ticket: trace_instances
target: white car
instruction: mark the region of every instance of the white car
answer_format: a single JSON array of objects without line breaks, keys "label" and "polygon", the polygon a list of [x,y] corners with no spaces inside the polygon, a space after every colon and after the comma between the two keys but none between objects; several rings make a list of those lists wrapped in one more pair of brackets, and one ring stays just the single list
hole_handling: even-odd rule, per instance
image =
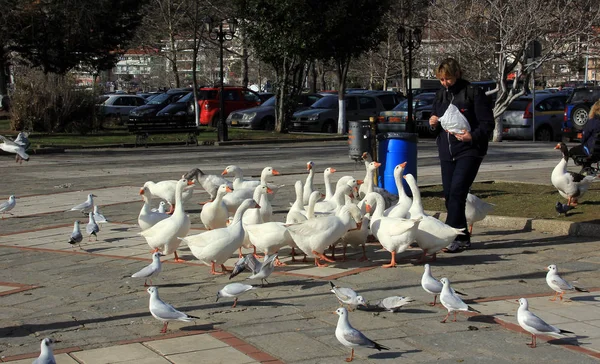
[{"label": "white car", "polygon": [[128,118],[131,110],[139,106],[146,104],[146,99],[138,95],[118,94],[112,94],[108,95],[103,95],[97,104],[98,110],[100,115],[106,117],[113,117],[120,119],[123,117]]}]

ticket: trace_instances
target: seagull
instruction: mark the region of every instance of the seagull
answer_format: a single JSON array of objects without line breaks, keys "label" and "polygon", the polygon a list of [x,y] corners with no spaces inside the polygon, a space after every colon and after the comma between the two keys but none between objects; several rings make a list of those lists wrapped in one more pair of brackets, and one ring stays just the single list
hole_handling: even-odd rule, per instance
[{"label": "seagull", "polygon": [[93,212],[89,212],[89,221],[86,227],[86,231],[88,235],[88,241],[90,241],[91,235],[95,235],[95,241],[97,241],[97,234],[100,230],[99,227],[95,221],[93,214]]},{"label": "seagull", "polygon": [[390,312],[396,312],[400,310],[402,306],[414,301],[414,299],[410,297],[396,296],[391,296],[375,302],[374,305],[375,306],[382,308]]},{"label": "seagull", "polygon": [[517,311],[517,321],[521,327],[532,335],[532,342],[527,344],[532,348],[536,348],[536,335],[541,334],[545,334],[555,336],[562,336],[567,333],[573,334],[573,332],[560,329],[547,323],[537,316],[528,310],[528,301],[524,298],[520,298],[518,301],[520,305]]},{"label": "seagull", "polygon": [[[434,301],[430,303],[431,306],[435,306],[437,296],[442,292],[443,284],[431,275],[430,265],[425,263],[424,268],[424,272],[421,279],[421,284],[423,289],[427,292],[434,295]],[[452,292],[463,296],[467,296],[467,294],[451,289]]]},{"label": "seagull", "polygon": [[52,347],[54,343],[59,343],[60,341],[49,338],[44,338],[41,342],[41,352],[39,356],[34,360],[32,364],[56,364],[55,358],[53,352]]},{"label": "seagull", "polygon": [[165,334],[167,331],[168,322],[173,320],[188,322],[194,321],[194,319],[199,319],[199,317],[189,315],[179,311],[169,304],[161,300],[159,296],[157,287],[152,286],[147,289],[147,291],[150,295],[149,306],[149,310],[153,317],[159,320],[164,322],[164,325],[160,332]]},{"label": "seagull", "polygon": [[587,290],[582,288],[576,287],[559,276],[557,266],[553,264],[545,268],[549,271],[546,276],[546,281],[549,287],[555,291],[554,297],[549,300],[555,301],[559,292],[560,294],[559,298],[562,302],[565,291],[570,291],[574,290],[580,292],[590,292]]},{"label": "seagull", "polygon": [[339,301],[341,306],[346,303],[350,309],[350,306],[357,306],[359,305],[367,307],[366,303],[363,297],[358,295],[355,291],[350,288],[338,287],[334,283],[330,281],[331,288],[330,292],[334,293]]},{"label": "seagull", "polygon": [[9,213],[10,215],[14,215],[8,211],[12,210],[16,205],[16,197],[15,195],[11,195],[7,201],[0,204],[0,212],[2,212],[2,219],[4,219],[4,215],[5,213]]},{"label": "seagull", "polygon": [[0,149],[6,152],[16,154],[16,159],[15,157],[16,162],[22,164],[22,161],[29,161],[29,155],[25,151],[24,146],[13,141],[1,135],[0,136]]},{"label": "seagull", "polygon": [[264,282],[268,283],[269,282],[265,279],[269,277],[274,270],[275,264],[277,258],[277,254],[269,255],[271,256],[266,255],[262,263],[251,253],[244,256],[238,260],[235,264],[232,272],[228,278],[231,279],[239,274],[245,270],[250,270],[253,274],[246,279],[261,279],[261,283],[264,287]]},{"label": "seagull", "polygon": [[94,205],[93,198],[93,197],[97,197],[96,195],[92,194],[88,194],[87,199],[86,201],[82,203],[71,208],[69,211],[80,211],[85,214],[86,213],[93,210]]},{"label": "seagull", "polygon": [[351,362],[354,357],[354,347],[361,346],[377,349],[378,351],[385,350],[389,350],[389,348],[373,341],[368,338],[358,330],[352,327],[349,321],[347,308],[341,307],[334,312],[339,316],[335,332],[336,337],[340,343],[347,347],[351,347],[352,348],[350,357],[346,359],[346,362]]},{"label": "seagull", "polygon": [[567,205],[569,204],[564,204],[559,201],[557,201],[555,207],[559,217],[562,214],[564,214],[566,218],[568,215],[568,211],[572,210],[570,209],[575,209],[575,206]]},{"label": "seagull", "polygon": [[27,150],[31,144],[28,138],[29,134],[30,133],[24,132],[19,132],[19,133],[15,139],[14,138],[14,143],[18,144],[24,148],[24,150]]},{"label": "seagull", "polygon": [[74,223],[73,231],[72,231],[69,242],[68,243],[72,245],[78,244],[80,249],[82,249],[80,245],[81,241],[82,243],[83,237],[80,228],[80,221],[76,220]]},{"label": "seagull", "polygon": [[99,210],[99,208],[96,204],[93,208],[94,220],[95,218],[96,223],[106,223],[108,222],[104,215],[103,216]]},{"label": "seagull", "polygon": [[141,277],[145,278],[144,287],[147,287],[147,280],[150,279],[150,284],[152,284],[152,281],[150,277],[154,276],[157,277],[161,271],[161,264],[160,257],[164,255],[159,252],[152,253],[152,263],[148,265],[139,271],[133,274],[131,277],[136,278],[141,278]]},{"label": "seagull", "polygon": [[236,307],[238,298],[236,297],[242,294],[255,288],[251,285],[244,284],[240,283],[232,283],[225,286],[224,288],[217,292],[217,297],[216,302],[218,302],[219,298],[224,297],[235,297],[234,302],[232,308]]},{"label": "seagull", "polygon": [[159,206],[158,208],[152,208],[151,210],[152,212],[165,213],[166,211],[166,202],[164,201],[160,201]]},{"label": "seagull", "polygon": [[443,285],[443,287],[440,296],[440,301],[444,307],[448,310],[446,317],[440,322],[445,323],[451,312],[454,312],[454,317],[453,322],[456,322],[456,317],[457,311],[462,311],[482,313],[474,309],[463,302],[460,297],[453,293],[448,278],[441,278],[440,281]]}]

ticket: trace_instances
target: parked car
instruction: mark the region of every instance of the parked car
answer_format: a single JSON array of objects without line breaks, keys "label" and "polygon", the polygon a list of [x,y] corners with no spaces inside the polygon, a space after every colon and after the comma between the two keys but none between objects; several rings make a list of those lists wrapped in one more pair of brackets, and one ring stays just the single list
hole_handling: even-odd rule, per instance
[{"label": "parked car", "polygon": [[[305,110],[294,113],[289,128],[290,131],[308,131],[330,133],[336,132],[338,127],[339,105],[337,95],[326,95]],[[377,116],[380,112],[385,110],[383,103],[378,97],[366,94],[355,94],[351,93],[345,95],[346,107],[346,121],[367,120],[372,116]]]},{"label": "parked car", "polygon": [[194,115],[193,104],[194,99],[193,92],[189,92],[183,96],[176,101],[172,103],[165,106],[164,108],[157,112],[156,116],[159,117],[182,118],[193,118]]},{"label": "parked car", "polygon": [[148,120],[157,117],[157,113],[170,104],[178,100],[189,92],[189,90],[179,89],[173,89],[166,92],[147,99],[147,103],[146,104],[135,108],[130,111],[129,118],[131,120],[136,120],[140,119]]},{"label": "parked car", "polygon": [[[200,116],[199,125],[217,126],[220,119],[220,87],[203,87],[198,92],[198,105],[200,112]],[[225,107],[224,114],[225,118],[233,111],[258,106],[261,102],[259,94],[247,88],[230,86],[224,87],[224,103]],[[193,115],[194,111],[190,108],[189,112]]]},{"label": "parked car", "polygon": [[[276,103],[276,97],[274,96],[257,107],[241,110],[230,113],[226,121],[228,126],[255,129],[273,130],[275,125]],[[296,111],[300,111],[307,108],[318,100],[324,96],[320,94],[302,94],[297,96]]]},{"label": "parked car", "polygon": [[275,95],[273,94],[275,93],[267,92],[259,92],[258,94],[261,100],[261,102],[265,102],[266,101]]},{"label": "parked car", "polygon": [[600,99],[600,87],[580,87],[575,88],[567,100],[566,105],[564,109],[562,131],[565,138],[569,140],[577,139],[577,134],[581,132],[589,117],[589,111],[591,107],[596,101]]},{"label": "parked car", "polygon": [[[421,136],[426,136],[430,134],[429,127],[429,117],[431,116],[432,106],[436,93],[432,92],[427,93],[422,93],[413,97],[413,118],[415,122],[416,130]],[[396,128],[391,124],[406,123],[408,119],[408,101],[406,98],[390,111],[384,111],[379,114],[378,121],[378,128],[382,131],[401,129],[397,131],[404,131],[405,127]]]},{"label": "parked car", "polygon": [[388,91],[374,90],[370,90],[352,89],[347,93],[356,94],[369,95],[377,97],[382,103],[386,111],[387,110],[391,110],[403,100],[406,99],[401,92]]},{"label": "parked car", "polygon": [[[503,138],[510,139],[533,139],[535,133],[535,141],[560,141],[562,137],[561,129],[562,125],[562,117],[568,96],[558,93],[552,93],[538,94],[536,91],[535,104],[535,108],[532,107],[533,100],[531,95],[523,96],[511,102],[501,117],[503,124]],[[533,113],[535,109],[535,126],[533,122]]]},{"label": "parked car", "polygon": [[124,94],[101,95],[97,103],[97,109],[101,117],[113,117],[120,120],[124,117],[128,118],[131,110],[146,103],[146,99],[140,96]]}]

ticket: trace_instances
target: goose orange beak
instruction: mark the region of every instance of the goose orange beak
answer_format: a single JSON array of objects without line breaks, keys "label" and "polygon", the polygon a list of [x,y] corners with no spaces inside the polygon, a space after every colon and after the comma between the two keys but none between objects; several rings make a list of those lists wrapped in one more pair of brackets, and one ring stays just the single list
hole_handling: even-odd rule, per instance
[{"label": "goose orange beak", "polygon": [[280,172],[274,169],[272,171],[272,175],[280,175]]},{"label": "goose orange beak", "polygon": [[403,168],[405,168],[407,164],[407,163],[408,162],[404,162],[399,165]]},{"label": "goose orange beak", "polygon": [[229,187],[227,185],[226,190],[228,192],[233,192],[233,190]]},{"label": "goose orange beak", "polygon": [[144,192],[145,194],[143,187],[141,190],[140,188],[139,195],[144,195]]},{"label": "goose orange beak", "polygon": [[220,174],[223,175],[227,175],[228,173],[226,169]]}]

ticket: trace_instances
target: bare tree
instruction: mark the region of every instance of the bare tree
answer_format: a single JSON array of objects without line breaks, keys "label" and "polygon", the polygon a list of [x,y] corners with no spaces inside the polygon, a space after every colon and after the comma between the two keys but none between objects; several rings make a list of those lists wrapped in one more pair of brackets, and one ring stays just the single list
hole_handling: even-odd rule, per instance
[{"label": "bare tree", "polygon": [[[498,93],[494,107],[495,124],[493,141],[502,141],[502,121],[500,117],[511,102],[528,91],[528,86],[535,69],[552,60],[571,57],[582,36],[593,38],[593,26],[597,25],[600,18],[600,3],[596,0],[548,0],[544,1],[514,0],[439,0],[432,2],[430,26],[444,31],[447,48],[453,48],[441,57],[452,54],[461,56],[461,63],[469,72],[484,70],[493,76],[497,83],[496,89],[488,93]],[[533,40],[540,42],[543,48],[541,55],[535,59],[528,57],[527,49]],[[510,75],[514,77],[510,86],[506,81]]]}]

